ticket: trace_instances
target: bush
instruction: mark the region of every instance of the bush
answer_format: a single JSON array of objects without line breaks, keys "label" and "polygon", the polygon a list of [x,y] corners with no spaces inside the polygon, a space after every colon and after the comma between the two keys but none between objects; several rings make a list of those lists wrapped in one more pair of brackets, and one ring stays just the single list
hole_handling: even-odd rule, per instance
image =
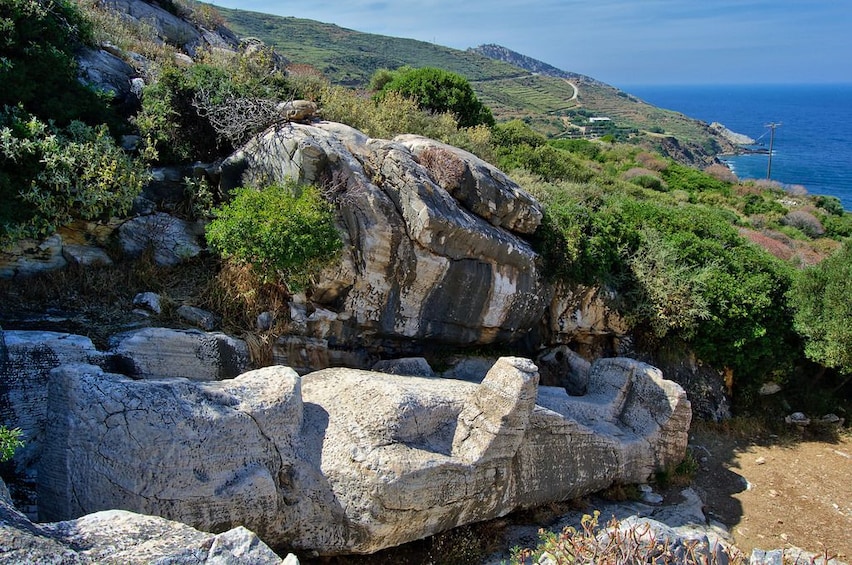
[{"label": "bush", "polygon": [[784,216],[781,220],[782,225],[795,227],[809,237],[814,238],[819,237],[825,234],[825,230],[821,222],[812,214],[804,210],[795,210]]},{"label": "bush", "polygon": [[126,213],[149,176],[141,162],[130,158],[114,143],[105,126],[91,127],[76,121],[64,128],[46,124],[22,111],[8,109],[0,114],[0,191],[4,204],[0,217],[0,239],[15,240],[24,237],[40,237],[50,235],[59,227],[75,219],[99,219]]},{"label": "bush", "polygon": [[687,166],[675,163],[671,163],[662,173],[664,179],[672,190],[684,190],[691,193],[707,191],[713,191],[728,195],[731,193],[731,187],[729,183],[718,180],[710,175]]},{"label": "bush", "polygon": [[739,552],[722,547],[720,552],[706,542],[694,543],[690,541],[677,544],[665,538],[659,538],[649,525],[624,525],[614,518],[604,525],[599,524],[600,512],[596,511],[591,515],[585,514],[581,519],[579,528],[567,527],[557,534],[543,529],[539,531],[539,545],[533,549],[513,548],[510,564],[517,565],[540,563],[568,563],[576,565],[628,565],[650,563],[662,565],[716,565],[721,564],[744,565],[749,561]]},{"label": "bush", "polygon": [[793,322],[796,330],[805,338],[805,353],[810,359],[827,367],[835,368],[842,373],[852,375],[852,306],[852,242],[846,241],[842,248],[819,264],[801,271],[795,279],[787,297],[794,312]]},{"label": "bush", "polygon": [[334,223],[334,215],[331,205],[324,200],[316,188],[289,183],[272,185],[261,190],[250,188],[237,189],[232,202],[214,211],[215,218],[207,227],[207,239],[210,246],[226,258],[244,264],[249,264],[268,281],[284,280],[292,290],[299,290],[309,285],[318,271],[334,259],[342,246],[342,241]]},{"label": "bush", "polygon": [[382,84],[382,88],[377,94],[378,101],[391,92],[395,92],[407,98],[414,99],[421,109],[436,113],[450,112],[456,116],[459,127],[469,127],[481,124],[494,125],[494,119],[490,110],[480,102],[466,78],[457,74],[435,68],[428,67],[417,69],[403,67],[392,73],[393,77],[389,81],[385,70],[379,71],[382,75],[373,82]]},{"label": "bush", "polygon": [[0,462],[4,462],[9,460],[13,457],[16,450],[24,446],[24,444],[21,440],[22,431],[18,428],[12,429],[7,428],[6,426],[0,425]]},{"label": "bush", "polygon": [[31,0],[3,0],[0,4],[0,96],[0,106],[20,106],[43,121],[53,120],[62,127],[74,120],[80,120],[90,125],[106,122],[113,128],[120,128],[118,117],[109,107],[109,97],[94,91],[77,80],[77,66],[73,52],[84,43],[91,42],[92,28],[75,3],[65,0],[47,2]]}]

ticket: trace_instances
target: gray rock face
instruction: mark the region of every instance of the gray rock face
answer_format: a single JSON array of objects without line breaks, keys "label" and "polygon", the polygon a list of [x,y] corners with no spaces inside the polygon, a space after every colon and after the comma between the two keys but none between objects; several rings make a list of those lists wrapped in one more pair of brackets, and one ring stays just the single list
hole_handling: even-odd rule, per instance
[{"label": "gray rock face", "polygon": [[[0,563],[60,563],[64,565],[98,563],[148,564],[153,563],[179,563],[187,565],[216,565],[246,563],[261,565],[280,565],[283,561],[254,534],[245,528],[237,527],[220,534],[205,533],[185,525],[158,517],[141,515],[119,510],[104,511],[69,521],[49,524],[34,524],[12,506],[9,499],[0,499]],[[288,563],[299,563],[294,557]],[[1,490],[6,488],[0,480]]]},{"label": "gray rock face", "polygon": [[566,346],[560,346],[543,352],[535,361],[539,368],[542,384],[548,386],[562,386],[570,396],[581,396],[585,394],[588,386],[590,363]]},{"label": "gray rock face", "polygon": [[35,517],[37,472],[44,442],[47,412],[47,385],[50,371],[63,363],[79,363],[102,364],[107,356],[97,350],[89,338],[81,336],[51,332],[27,331],[0,331],[0,424],[20,428],[24,433],[25,446],[18,450],[12,463],[16,477],[16,498],[21,501],[21,509],[31,516]]},{"label": "gray rock face", "polygon": [[367,553],[420,538],[455,526],[500,516],[516,509],[581,495],[616,482],[643,482],[657,468],[680,460],[685,450],[691,410],[682,390],[649,366],[622,358],[595,363],[590,370],[588,396],[571,398],[561,389],[538,387],[538,370],[528,359],[501,358],[479,384],[430,378],[407,377],[349,369],[326,369],[299,378],[293,370],[274,366],[215,383],[170,379],[134,381],[90,365],[66,365],[51,372],[47,445],[42,461],[39,498],[43,520],[69,519],[86,513],[113,507],[164,516],[203,529],[222,530],[239,524],[249,527],[268,543],[310,549],[325,554],[346,552]]},{"label": "gray rock face", "polygon": [[123,360],[122,373],[138,378],[152,379],[174,377],[183,377],[193,380],[209,381],[233,378],[249,369],[250,362],[248,348],[245,342],[218,332],[207,333],[196,330],[178,330],[163,328],[145,328],[115,335],[111,340],[111,353]]},{"label": "gray rock face", "polygon": [[148,215],[135,217],[122,224],[119,230],[119,241],[124,252],[131,256],[138,256],[150,247],[154,249],[154,261],[159,265],[168,266],[174,266],[185,260],[198,255],[201,250],[198,239],[199,233],[197,227],[185,221],[163,213],[156,213]]},{"label": "gray rock face", "polygon": [[130,18],[153,27],[159,37],[172,45],[186,48],[190,48],[198,43],[202,34],[193,26],[187,22],[155,5],[139,0],[107,0],[103,3],[110,8],[120,13],[126,14]]},{"label": "gray rock face", "polygon": [[77,54],[78,72],[81,81],[102,91],[112,94],[116,102],[127,102],[131,94],[131,80],[136,73],[132,67],[116,56],[102,49],[90,49],[86,48]]},{"label": "gray rock face", "polygon": [[43,241],[23,240],[16,242],[7,249],[0,251],[0,277],[6,278],[31,276],[40,273],[59,269],[66,266],[67,262],[62,253],[62,239],[60,235],[56,234]]},{"label": "gray rock face", "polygon": [[[340,340],[350,333],[367,338],[429,339],[458,344],[481,344],[517,339],[539,323],[548,298],[536,265],[537,255],[519,235],[534,231],[542,215],[539,204],[502,173],[469,153],[421,138],[406,135],[395,142],[370,139],[358,131],[340,124],[322,122],[311,125],[293,124],[269,130],[228,159],[222,166],[222,189],[247,184],[263,185],[288,178],[325,186],[336,194],[342,208],[338,220],[344,234],[344,254],[340,265],[325,272],[311,299],[320,304],[335,306],[346,318],[328,325],[328,333],[311,337]],[[430,161],[431,170],[416,157],[431,152],[453,164],[460,173],[452,179],[443,178],[435,162]]]}]

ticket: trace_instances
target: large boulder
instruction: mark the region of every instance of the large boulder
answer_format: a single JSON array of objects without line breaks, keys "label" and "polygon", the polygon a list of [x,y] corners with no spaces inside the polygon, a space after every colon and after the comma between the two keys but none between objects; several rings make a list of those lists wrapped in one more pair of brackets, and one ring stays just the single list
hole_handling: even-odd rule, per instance
[{"label": "large boulder", "polygon": [[63,363],[74,363],[105,364],[106,356],[97,350],[89,338],[72,334],[38,331],[0,331],[0,424],[12,428],[20,428],[23,433],[24,447],[18,450],[10,465],[16,479],[12,489],[21,509],[34,518],[37,511],[36,489],[38,469],[45,437],[49,372]]},{"label": "large boulder", "polygon": [[197,330],[183,330],[164,328],[145,328],[115,335],[110,339],[111,351],[115,357],[113,363],[123,374],[136,378],[184,377],[189,379],[206,381],[230,379],[235,377],[249,369],[250,361],[248,346],[243,340],[237,339],[220,332],[204,332]]},{"label": "large boulder", "polygon": [[[540,276],[536,253],[519,235],[534,232],[542,216],[540,205],[500,171],[469,153],[422,138],[406,135],[394,141],[373,139],[343,124],[321,122],[310,125],[292,123],[271,129],[251,141],[222,165],[221,188],[225,191],[239,185],[262,185],[289,179],[320,185],[341,204],[338,221],[346,244],[340,264],[325,272],[311,299],[346,315],[328,326],[328,334],[311,337],[340,341],[353,334],[362,339],[432,340],[461,345],[511,341],[525,337],[541,318],[549,296]],[[432,153],[453,164],[459,172],[452,180],[444,177],[436,161],[423,157]]]},{"label": "large boulder", "polygon": [[41,518],[55,521],[113,507],[164,516],[199,528],[220,531],[240,524],[249,527],[272,546],[286,545],[323,553],[369,553],[468,523],[497,517],[519,509],[586,494],[613,484],[645,481],[656,470],[681,460],[685,450],[691,410],[682,390],[651,367],[625,358],[596,362],[589,370],[588,395],[571,398],[563,389],[538,387],[538,371],[531,361],[519,358],[501,358],[479,384],[445,379],[401,376],[335,367],[300,377],[291,369],[272,367],[246,373],[230,381],[202,382],[174,379],[134,381],[90,365],[69,365],[53,370],[50,381],[48,439],[40,476]]},{"label": "large boulder", "polygon": [[246,563],[257,565],[299,565],[294,556],[288,556],[289,561],[283,561],[252,532],[243,527],[237,527],[219,534],[205,533],[185,525],[158,517],[141,515],[121,510],[106,511],[59,523],[34,524],[15,508],[8,497],[1,496],[6,486],[0,480],[0,564],[39,563],[60,563],[64,565],[104,563],[144,564],[155,563],[179,563],[187,565],[216,565]]}]

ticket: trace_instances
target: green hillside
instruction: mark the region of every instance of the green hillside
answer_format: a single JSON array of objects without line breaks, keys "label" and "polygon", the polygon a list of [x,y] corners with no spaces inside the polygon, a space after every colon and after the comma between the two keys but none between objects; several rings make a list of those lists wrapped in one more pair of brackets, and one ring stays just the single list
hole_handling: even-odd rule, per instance
[{"label": "green hillside", "polygon": [[[710,155],[734,149],[728,142],[709,130],[704,123],[674,112],[651,106],[624,92],[588,77],[567,73],[560,76],[550,76],[486,56],[475,50],[461,51],[421,41],[364,33],[317,21],[223,8],[218,9],[230,27],[239,35],[256,37],[273,46],[292,62],[311,65],[324,73],[332,82],[356,88],[365,87],[373,73],[380,68],[394,69],[404,65],[437,67],[463,75],[471,82],[477,94],[492,110],[498,122],[520,118],[548,137],[568,137],[584,135],[578,128],[589,124],[589,117],[607,117],[611,119],[600,135],[611,133],[620,139],[658,150],[682,161],[700,164]],[[665,138],[675,136],[680,143],[673,143]],[[527,62],[534,60],[513,54]],[[552,67],[536,62],[544,69]]]}]

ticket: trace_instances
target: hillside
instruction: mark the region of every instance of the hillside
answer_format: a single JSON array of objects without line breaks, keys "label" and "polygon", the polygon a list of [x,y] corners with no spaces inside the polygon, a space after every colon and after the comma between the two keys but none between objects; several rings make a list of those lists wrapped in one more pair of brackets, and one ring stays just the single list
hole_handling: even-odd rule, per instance
[{"label": "hillside", "polygon": [[[522,119],[547,136],[552,138],[611,135],[619,139],[660,151],[682,162],[701,165],[712,162],[715,154],[736,151],[735,147],[708,128],[707,124],[675,112],[652,106],[616,88],[586,76],[563,71],[542,62],[494,45],[461,51],[421,41],[365,33],[311,20],[230,9],[218,8],[227,23],[238,35],[256,37],[273,46],[293,62],[315,66],[334,83],[364,89],[375,71],[381,68],[393,69],[404,65],[437,67],[463,75],[471,82],[477,94],[492,110],[498,121]],[[596,128],[589,128],[590,117],[603,117],[611,120],[599,122]]]}]

